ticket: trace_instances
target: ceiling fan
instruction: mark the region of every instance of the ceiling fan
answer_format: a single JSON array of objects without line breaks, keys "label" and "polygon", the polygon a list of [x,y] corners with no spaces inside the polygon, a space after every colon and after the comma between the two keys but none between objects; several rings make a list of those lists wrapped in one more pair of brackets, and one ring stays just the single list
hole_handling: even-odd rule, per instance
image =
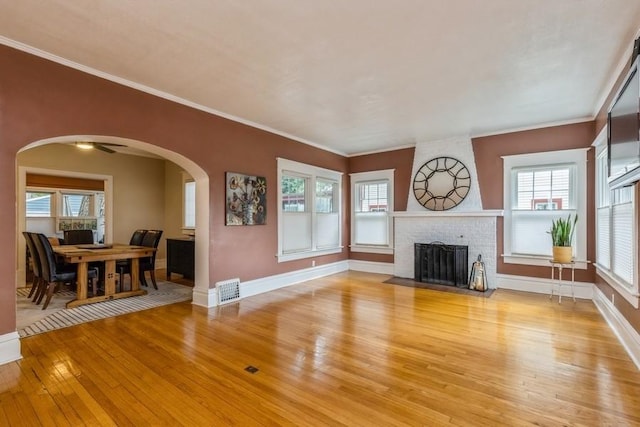
[{"label": "ceiling fan", "polygon": [[119,144],[99,142],[89,141],[75,141],[75,146],[80,149],[86,150],[95,149],[93,148],[112,154],[117,152],[109,147],[125,147],[125,145]]}]

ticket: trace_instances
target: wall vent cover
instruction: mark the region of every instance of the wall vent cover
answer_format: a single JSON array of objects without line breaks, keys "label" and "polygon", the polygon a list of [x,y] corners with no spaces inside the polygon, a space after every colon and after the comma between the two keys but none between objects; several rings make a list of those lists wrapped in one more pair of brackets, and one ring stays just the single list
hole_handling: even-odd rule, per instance
[{"label": "wall vent cover", "polygon": [[216,286],[218,298],[218,304],[224,304],[240,300],[240,282],[239,278],[232,279],[218,282],[217,281]]}]

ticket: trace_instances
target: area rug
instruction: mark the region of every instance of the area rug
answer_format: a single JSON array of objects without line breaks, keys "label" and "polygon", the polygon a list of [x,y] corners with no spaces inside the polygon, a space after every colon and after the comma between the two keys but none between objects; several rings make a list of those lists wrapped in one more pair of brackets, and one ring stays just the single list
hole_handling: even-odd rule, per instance
[{"label": "area rug", "polygon": [[66,303],[75,298],[75,293],[70,291],[62,291],[55,294],[51,302],[46,310],[42,310],[42,305],[36,305],[28,298],[29,288],[21,288],[17,290],[17,330],[21,338],[82,323],[148,309],[174,303],[191,300],[193,288],[165,281],[157,282],[158,290],[150,286],[146,295],[125,298],[85,305],[69,309],[65,308]]},{"label": "area rug", "polygon": [[411,287],[434,290],[445,292],[461,294],[478,297],[489,298],[493,293],[495,289],[490,289],[484,292],[453,286],[425,283],[403,278],[396,277],[392,277],[384,282],[385,283],[392,284]]}]

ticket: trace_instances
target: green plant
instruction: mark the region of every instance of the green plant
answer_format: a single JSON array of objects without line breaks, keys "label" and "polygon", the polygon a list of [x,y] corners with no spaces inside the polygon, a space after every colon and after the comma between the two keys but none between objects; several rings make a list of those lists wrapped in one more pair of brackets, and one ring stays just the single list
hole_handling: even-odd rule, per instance
[{"label": "green plant", "polygon": [[552,238],[553,242],[553,246],[571,246],[572,241],[575,230],[575,226],[577,222],[578,218],[577,213],[572,221],[572,216],[570,213],[567,219],[559,218],[555,220],[552,220],[552,226],[550,231],[548,231]]}]

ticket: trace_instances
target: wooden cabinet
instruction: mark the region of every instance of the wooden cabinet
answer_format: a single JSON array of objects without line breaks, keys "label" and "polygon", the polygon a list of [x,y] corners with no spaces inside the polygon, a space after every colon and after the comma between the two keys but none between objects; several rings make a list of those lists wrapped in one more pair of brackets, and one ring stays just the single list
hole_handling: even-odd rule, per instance
[{"label": "wooden cabinet", "polygon": [[170,280],[171,273],[176,273],[180,274],[187,279],[194,279],[194,270],[195,244],[194,240],[190,238],[167,238],[167,265],[166,270],[167,280]]}]

